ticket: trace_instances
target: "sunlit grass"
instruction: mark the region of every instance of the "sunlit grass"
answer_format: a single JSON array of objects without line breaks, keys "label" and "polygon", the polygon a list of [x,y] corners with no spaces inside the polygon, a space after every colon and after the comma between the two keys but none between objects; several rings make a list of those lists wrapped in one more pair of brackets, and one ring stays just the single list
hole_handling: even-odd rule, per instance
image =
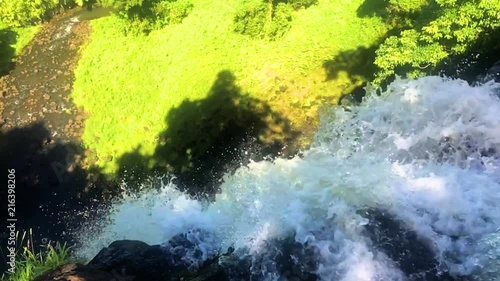
[{"label": "sunlit grass", "polygon": [[18,33],[17,41],[16,42],[13,46],[17,55],[21,54],[24,47],[28,45],[38,32],[42,28],[40,27],[42,26],[39,25],[35,26],[19,28],[14,28],[13,30]]},{"label": "sunlit grass", "polygon": [[[7,29],[15,34],[14,38],[0,38],[0,72],[7,71],[10,66],[10,63],[16,59],[22,52],[23,48],[29,44],[39,30],[40,30],[41,26],[35,26],[19,28],[9,28],[5,26],[0,25],[0,31],[5,32]],[[8,49],[14,50],[12,54]]]},{"label": "sunlit grass", "polygon": [[71,259],[69,250],[71,249],[68,246],[57,243],[53,245],[49,243],[44,250],[37,252],[33,244],[31,230],[30,233],[24,232],[20,238],[19,235],[19,231],[16,235],[16,245],[23,245],[22,249],[17,251],[14,273],[8,273],[3,275],[1,280],[18,281],[30,281],[45,272],[56,268],[62,265],[69,263]]},{"label": "sunlit grass", "polygon": [[96,163],[108,173],[116,172],[118,158],[124,153],[129,152],[140,145],[142,155],[152,155],[160,132],[166,129],[165,118],[170,110],[186,99],[199,100],[205,97],[220,71],[229,70],[235,75],[241,88],[252,96],[268,102],[273,109],[289,119],[296,130],[313,132],[317,121],[317,112],[320,105],[336,102],[344,88],[353,83],[346,73],[341,73],[336,80],[327,81],[322,65],[325,60],[331,59],[341,51],[371,45],[385,33],[388,27],[378,18],[359,18],[355,12],[364,0],[322,1],[317,5],[295,13],[292,27],[284,37],[274,41],[256,40],[233,32],[233,19],[239,0],[193,0],[194,9],[182,24],[171,26],[144,37],[126,37],[118,31],[119,21],[114,17],[103,18],[92,22],[93,32],[77,69],[74,87],[74,101],[92,115],[87,121],[84,136],[87,147],[95,150],[98,158]]}]

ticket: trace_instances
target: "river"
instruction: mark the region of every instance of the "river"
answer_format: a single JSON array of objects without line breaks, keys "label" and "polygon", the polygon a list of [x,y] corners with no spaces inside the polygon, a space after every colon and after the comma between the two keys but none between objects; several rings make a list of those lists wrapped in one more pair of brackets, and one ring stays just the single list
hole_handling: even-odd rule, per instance
[{"label": "river", "polygon": [[164,184],[160,191],[147,191],[114,203],[105,220],[90,222],[77,235],[82,246],[77,250],[80,257],[90,259],[103,247],[118,239],[132,239],[160,245],[180,232],[186,232],[199,251],[187,251],[185,258],[194,262],[206,259],[219,250],[234,246],[241,257],[250,256],[255,280],[285,280],[276,260],[279,252],[270,243],[273,239],[291,235],[305,249],[312,249],[315,262],[312,267],[305,267],[301,255],[291,257],[302,270],[315,272],[321,280],[369,281],[382,280],[496,280],[500,277],[500,117],[499,87],[492,82],[479,86],[471,86],[465,81],[431,76],[413,80],[395,80],[381,96],[373,94],[358,107],[332,109],[323,113],[322,122],[313,146],[300,157],[254,162],[239,168],[234,175],[226,175],[220,193],[211,204],[190,199],[172,184]]}]

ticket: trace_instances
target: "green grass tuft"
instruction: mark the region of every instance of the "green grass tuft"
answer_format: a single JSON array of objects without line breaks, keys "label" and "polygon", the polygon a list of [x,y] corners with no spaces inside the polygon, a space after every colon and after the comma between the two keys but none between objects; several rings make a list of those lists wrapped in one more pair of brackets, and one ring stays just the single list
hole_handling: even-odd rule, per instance
[{"label": "green grass tuft", "polygon": [[53,246],[50,242],[43,251],[37,252],[33,244],[31,230],[28,235],[25,231],[19,240],[19,231],[16,235],[17,245],[27,245],[22,247],[22,251],[16,253],[15,272],[11,274],[4,274],[1,280],[10,281],[30,281],[45,272],[56,268],[67,263],[71,262],[70,247],[57,243]]}]

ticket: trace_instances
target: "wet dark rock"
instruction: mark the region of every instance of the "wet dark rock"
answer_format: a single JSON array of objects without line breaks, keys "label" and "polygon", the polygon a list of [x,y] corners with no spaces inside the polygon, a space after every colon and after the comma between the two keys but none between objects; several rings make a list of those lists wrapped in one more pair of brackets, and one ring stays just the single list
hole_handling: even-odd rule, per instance
[{"label": "wet dark rock", "polygon": [[53,281],[57,280],[62,281],[101,281],[122,280],[126,279],[117,279],[117,277],[124,277],[116,272],[112,272],[116,274],[114,274],[80,264],[67,264],[45,273],[38,277],[33,280],[36,281]]},{"label": "wet dark rock", "polygon": [[418,236],[416,232],[405,225],[403,221],[398,220],[395,216],[382,210],[369,209],[358,212],[364,217],[369,219],[369,223],[365,226],[365,230],[377,249],[383,252],[396,263],[399,268],[408,276],[409,280],[422,281],[444,281],[463,280],[458,277],[451,276],[440,264],[433,250],[430,242]]},{"label": "wet dark rock", "polygon": [[149,248],[149,245],[143,242],[134,240],[119,240],[121,241],[116,241],[110,244],[107,248],[103,248],[87,265],[105,270],[109,270],[113,268],[120,267],[124,267],[133,264],[139,256]]},{"label": "wet dark rock", "polygon": [[265,242],[265,251],[253,257],[245,253],[248,249],[237,249],[238,255],[230,256],[224,260],[224,267],[231,280],[266,280],[268,276],[262,273],[269,272],[273,272],[277,273],[285,280],[319,281],[319,277],[315,274],[319,262],[317,252],[319,250],[312,246],[306,245],[296,242],[294,233],[282,238],[275,238]]},{"label": "wet dark rock", "polygon": [[[214,248],[211,253],[207,248],[207,243],[211,245],[212,236],[209,232],[199,229],[193,229],[174,236],[165,244],[151,246],[143,242],[134,240],[122,240],[113,242],[107,247],[102,249],[85,267],[106,272],[118,272],[136,280],[161,281],[197,281],[266,280],[269,276],[262,273],[273,272],[282,276],[282,280],[316,281],[319,277],[314,273],[317,269],[317,249],[296,242],[294,233],[284,237],[272,239],[266,242],[266,251],[256,255],[250,255],[247,248],[234,249],[230,246],[224,254]],[[204,252],[202,257],[202,248]]]},{"label": "wet dark rock", "polygon": [[500,83],[500,61],[497,61],[487,72],[485,78],[486,81],[493,80],[497,83]]},{"label": "wet dark rock", "polygon": [[[103,249],[88,263],[88,267],[98,270],[112,272],[112,271],[121,272],[136,280],[160,281],[189,280],[205,281],[228,280],[225,276],[222,268],[217,263],[217,257],[208,260],[197,269],[191,269],[177,256],[166,248],[159,245],[150,246],[144,242],[131,240],[122,240],[111,243],[108,247]],[[184,243],[178,238],[173,238],[170,243],[175,244],[179,242]],[[182,245],[189,247],[188,243]]]}]

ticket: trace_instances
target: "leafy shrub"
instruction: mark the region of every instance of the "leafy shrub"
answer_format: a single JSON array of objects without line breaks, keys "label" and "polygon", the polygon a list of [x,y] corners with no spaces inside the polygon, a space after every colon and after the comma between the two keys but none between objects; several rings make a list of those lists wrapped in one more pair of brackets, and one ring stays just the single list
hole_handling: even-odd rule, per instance
[{"label": "leafy shrub", "polygon": [[0,25],[11,27],[23,27],[37,24],[43,21],[47,20],[60,10],[62,7],[74,5],[73,0],[0,0]]},{"label": "leafy shrub", "polygon": [[189,0],[178,0],[176,1],[166,1],[160,2],[157,8],[157,14],[161,21],[160,27],[172,24],[177,24],[181,23],[183,19],[189,15],[193,8],[193,3]]},{"label": "leafy shrub", "polygon": [[307,8],[317,3],[319,1],[315,0],[287,0],[282,2],[289,4],[295,10],[297,10],[303,8]]},{"label": "leafy shrub", "polygon": [[430,4],[429,0],[389,0],[387,9],[390,14],[405,14],[410,15],[418,12],[422,10],[422,9]]},{"label": "leafy shrub", "polygon": [[101,0],[99,3],[104,6],[112,6],[122,10],[119,14],[122,19],[126,20],[128,24],[125,28],[125,33],[142,34],[146,34],[154,30],[162,28],[170,24],[176,24],[181,23],[184,18],[189,14],[193,7],[191,0],[128,0],[124,1],[116,0]]},{"label": "leafy shrub", "polygon": [[237,13],[235,17],[235,25],[234,30],[239,33],[250,36],[254,38],[261,38],[265,36],[265,32],[264,28],[267,21],[267,16],[269,9],[268,5],[266,3],[259,1],[254,1],[248,3],[241,8]]},{"label": "leafy shrub", "polygon": [[[465,53],[470,47],[484,36],[496,30],[500,29],[500,1],[484,0],[465,0],[461,1],[451,0],[436,0],[420,11],[418,18],[411,19],[414,23],[398,35],[387,38],[377,51],[375,63],[381,70],[376,74],[375,84],[381,84],[394,74],[401,71],[408,72],[410,77],[420,76],[430,71],[445,58]],[[421,2],[415,6],[397,6],[406,11],[413,11],[420,6]],[[406,1],[396,1],[404,4]]]},{"label": "leafy shrub", "polygon": [[292,16],[291,16],[293,11],[291,6],[284,3],[279,3],[274,10],[272,23],[271,25],[270,36],[273,38],[277,38],[282,36],[285,32],[289,30],[290,26],[291,26]]},{"label": "leafy shrub", "polygon": [[254,1],[242,5],[242,7],[237,13],[235,17],[235,25],[234,30],[239,33],[255,38],[261,38],[275,39],[282,36],[291,27],[292,15],[293,9],[290,4],[282,2],[276,4],[271,2],[267,3],[260,1]]}]

